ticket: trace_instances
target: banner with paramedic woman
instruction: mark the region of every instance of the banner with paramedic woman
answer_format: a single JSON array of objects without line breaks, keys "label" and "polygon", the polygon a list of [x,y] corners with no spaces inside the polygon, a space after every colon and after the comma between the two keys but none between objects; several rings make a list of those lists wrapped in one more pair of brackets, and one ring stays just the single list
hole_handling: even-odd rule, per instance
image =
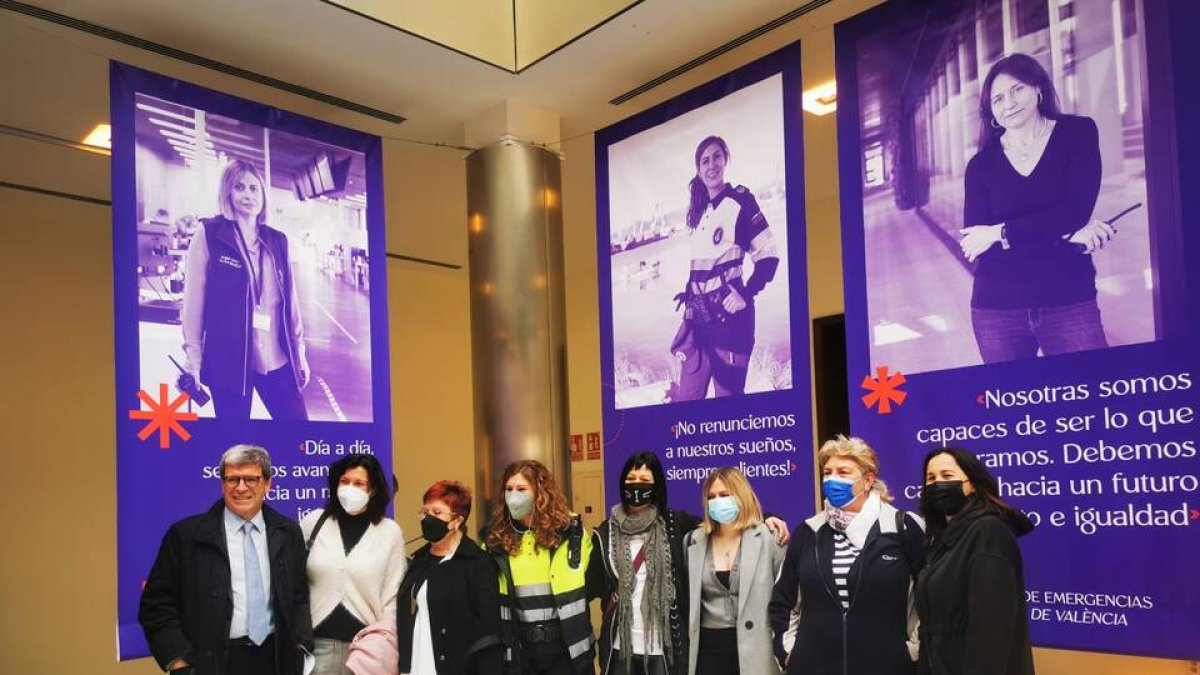
[{"label": "banner with paramedic woman", "polygon": [[702,510],[701,487],[709,471],[726,465],[741,468],[766,508],[795,522],[812,510],[810,382],[800,106],[800,48],[795,44],[596,133],[598,236],[605,461],[606,480],[614,486],[629,455],[652,450],[663,462],[672,507],[698,513]]}]

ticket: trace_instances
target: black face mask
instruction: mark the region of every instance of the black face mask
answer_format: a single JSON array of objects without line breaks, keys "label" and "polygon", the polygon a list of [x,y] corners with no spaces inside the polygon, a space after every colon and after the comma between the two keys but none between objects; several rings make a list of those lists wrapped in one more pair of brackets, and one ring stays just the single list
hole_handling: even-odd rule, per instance
[{"label": "black face mask", "polygon": [[421,521],[421,526],[422,536],[427,542],[434,543],[440,541],[446,537],[449,531],[449,524],[435,516],[426,514]]},{"label": "black face mask", "polygon": [[629,507],[637,507],[644,506],[653,502],[657,492],[655,484],[639,483],[623,483],[621,493],[621,501],[624,506]]},{"label": "black face mask", "polygon": [[939,481],[924,486],[923,500],[932,512],[945,516],[954,516],[966,505],[967,497],[963,489],[965,481]]}]

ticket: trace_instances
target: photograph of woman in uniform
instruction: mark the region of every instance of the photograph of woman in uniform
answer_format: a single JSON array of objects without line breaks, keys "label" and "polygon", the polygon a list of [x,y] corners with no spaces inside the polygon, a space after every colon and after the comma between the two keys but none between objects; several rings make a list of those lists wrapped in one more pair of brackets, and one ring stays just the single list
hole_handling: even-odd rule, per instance
[{"label": "photograph of woman in uniform", "polygon": [[[754,345],[755,317],[754,297],[772,280],[778,267],[779,259],[773,236],[753,194],[743,185],[733,186],[725,180],[726,167],[731,158],[728,146],[719,136],[707,136],[695,149],[696,174],[689,183],[690,200],[686,216],[691,265],[685,288],[675,299],[683,309],[683,321],[670,349],[680,363],[680,378],[668,393],[671,401],[706,399],[711,382],[714,397],[744,394],[749,359]],[[753,274],[743,282],[743,257],[748,254],[754,262]]]},{"label": "photograph of woman in uniform", "polygon": [[310,371],[306,360],[302,326],[286,235],[267,224],[266,183],[259,169],[244,160],[230,160],[221,175],[218,198],[219,214],[203,219],[188,250],[184,271],[187,281],[180,315],[186,358],[183,370],[211,391],[217,417],[249,419],[253,392],[257,393],[273,420],[307,420],[306,408],[300,392],[309,381]]},{"label": "photograph of woman in uniform", "polygon": [[788,264],[789,236],[799,236],[789,220],[785,150],[783,81],[777,74],[742,87],[708,103],[626,137],[607,146],[609,276],[612,315],[613,385],[617,410],[792,389],[792,303]]},{"label": "photograph of woman in uniform", "polygon": [[997,60],[984,79],[978,103],[982,126],[978,152],[966,166],[962,251],[968,262],[976,262],[971,308],[973,330],[983,362],[989,363],[1107,347],[1097,298],[1096,269],[1090,253],[1103,248],[1116,232],[1112,225],[1092,218],[1101,186],[1102,168],[1097,124],[1090,118],[1061,113],[1053,81],[1037,61],[1028,55],[1016,53]]}]

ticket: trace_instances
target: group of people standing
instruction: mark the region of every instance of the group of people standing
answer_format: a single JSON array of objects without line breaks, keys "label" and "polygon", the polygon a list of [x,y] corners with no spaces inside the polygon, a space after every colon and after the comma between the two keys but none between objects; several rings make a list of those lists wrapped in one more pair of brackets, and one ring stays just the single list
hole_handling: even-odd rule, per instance
[{"label": "group of people standing", "polygon": [[[392,494],[379,462],[370,455],[349,455],[330,466],[328,503],[296,523],[264,504],[271,477],[271,457],[260,447],[239,444],[226,452],[221,460],[222,501],[169,528],[144,587],[139,618],[156,661],[169,673],[244,674],[581,675],[594,672],[597,655],[602,675],[816,674],[863,675],[1022,675],[1033,672],[1018,537],[1033,529],[1029,519],[999,498],[996,481],[976,457],[963,449],[938,448],[925,457],[920,515],[895,509],[874,451],[860,439],[839,437],[819,449],[824,508],[790,532],[786,524],[766,514],[746,477],[737,468],[718,468],[708,475],[701,490],[702,516],[668,507],[664,469],[655,453],[631,455],[617,478],[620,500],[594,532],[585,529],[546,466],[528,459],[507,466],[484,533],[478,543],[467,535],[472,491],[456,481],[439,481],[425,490],[420,509],[423,546],[409,558],[400,526],[384,514]],[[603,618],[597,645],[588,605],[599,599]]]}]

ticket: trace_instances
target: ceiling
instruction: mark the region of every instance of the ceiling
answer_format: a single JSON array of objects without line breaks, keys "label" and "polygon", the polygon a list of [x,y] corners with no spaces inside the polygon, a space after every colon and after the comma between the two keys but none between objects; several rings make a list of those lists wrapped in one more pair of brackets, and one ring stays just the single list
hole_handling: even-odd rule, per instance
[{"label": "ceiling", "polygon": [[[332,121],[386,136],[429,142],[462,144],[464,124],[505,99],[515,99],[559,113],[564,138],[596,130],[713,76],[692,72],[621,105],[610,105],[609,100],[810,2],[805,0],[644,0],[635,3],[610,0],[507,0],[500,3],[518,9],[516,24],[484,0],[442,0],[438,2],[339,0],[360,10],[409,4],[443,8],[445,14],[426,18],[444,32],[424,38],[325,0],[208,0],[198,2],[127,0],[31,0],[35,6],[408,118],[403,124],[391,124],[318,104],[318,113]],[[76,50],[92,60],[124,59],[146,66],[143,51],[9,11],[0,13],[0,37],[34,36],[37,48],[0,47],[21,61],[37,62]],[[543,28],[523,28],[530,36],[541,30],[537,45],[513,56],[506,66],[466,52],[474,35],[512,32],[514,25],[535,23],[544,15]],[[878,0],[832,0],[795,20],[779,33],[801,34],[829,25],[875,4]],[[46,88],[56,86],[26,73],[6,77],[17,86]],[[223,77],[232,85],[219,87],[246,97],[264,88]],[[570,17],[552,7],[579,4],[580,12]],[[734,54],[723,56],[730,69],[747,59]],[[185,80],[191,66],[170,69]],[[614,18],[596,25],[597,18],[615,14]]]}]

